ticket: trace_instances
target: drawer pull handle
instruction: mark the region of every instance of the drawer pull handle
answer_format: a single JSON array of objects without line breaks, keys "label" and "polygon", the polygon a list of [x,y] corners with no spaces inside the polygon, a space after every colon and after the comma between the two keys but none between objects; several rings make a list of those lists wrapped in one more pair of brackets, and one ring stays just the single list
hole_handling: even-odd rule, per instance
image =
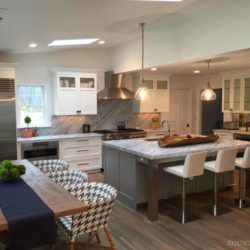
[{"label": "drawer pull handle", "polygon": [[85,140],[77,140],[77,142],[88,142],[90,140],[87,139]]},{"label": "drawer pull handle", "polygon": [[88,152],[90,150],[87,149],[85,150],[77,150],[77,152]]},{"label": "drawer pull handle", "polygon": [[80,166],[85,166],[90,164],[88,163],[83,163],[79,164],[76,165]]}]

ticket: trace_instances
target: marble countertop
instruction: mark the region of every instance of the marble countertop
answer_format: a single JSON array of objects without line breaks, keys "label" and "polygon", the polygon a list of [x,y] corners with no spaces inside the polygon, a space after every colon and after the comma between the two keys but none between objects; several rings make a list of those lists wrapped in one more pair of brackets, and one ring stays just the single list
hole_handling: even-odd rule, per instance
[{"label": "marble countertop", "polygon": [[213,131],[217,132],[221,132],[230,133],[237,134],[250,135],[250,130],[248,131],[247,132],[244,128],[244,130],[238,129],[239,130],[234,130],[220,129],[214,129]]},{"label": "marble countertop", "polygon": [[102,135],[97,133],[80,133],[78,134],[64,134],[54,135],[38,136],[29,138],[19,137],[17,138],[17,142],[23,143],[28,142],[32,142],[49,141],[58,141],[62,139],[80,138],[87,137],[102,137]]},{"label": "marble countertop", "polygon": [[186,146],[171,148],[160,148],[157,141],[147,141],[143,139],[131,139],[127,140],[121,140],[107,141],[103,141],[103,145],[112,148],[133,154],[142,157],[153,160],[160,159],[173,158],[184,157],[188,153],[192,153],[202,151],[206,151],[209,153],[215,153],[222,149],[235,147],[239,149],[243,149],[250,145],[250,141],[244,141],[228,139],[220,139],[216,142]]}]

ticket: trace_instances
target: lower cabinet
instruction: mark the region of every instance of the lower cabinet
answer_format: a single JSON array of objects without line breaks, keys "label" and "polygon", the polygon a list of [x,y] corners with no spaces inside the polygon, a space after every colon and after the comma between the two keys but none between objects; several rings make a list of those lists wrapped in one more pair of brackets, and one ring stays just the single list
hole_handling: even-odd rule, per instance
[{"label": "lower cabinet", "polygon": [[102,141],[101,137],[94,137],[89,137],[78,138],[68,139],[64,139],[60,140],[59,149],[59,158],[68,162],[70,169],[76,169],[86,171],[98,170],[102,168]]}]

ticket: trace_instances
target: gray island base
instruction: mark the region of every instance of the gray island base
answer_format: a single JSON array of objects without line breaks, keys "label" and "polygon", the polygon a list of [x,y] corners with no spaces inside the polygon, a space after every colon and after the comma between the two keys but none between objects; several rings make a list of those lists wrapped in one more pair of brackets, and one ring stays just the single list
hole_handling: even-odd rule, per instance
[{"label": "gray island base", "polygon": [[[219,150],[233,147],[237,148],[239,153],[244,151],[247,146],[250,146],[250,142],[230,139],[220,139],[216,142],[196,145],[171,148],[160,148],[156,141],[148,141],[144,139],[131,139],[129,140],[103,141],[103,159],[105,178],[105,182],[115,187],[118,191],[118,198],[121,202],[134,209],[137,209],[138,205],[147,202],[147,215],[149,220],[154,221],[158,219],[158,203],[159,199],[167,199],[181,194],[181,189],[180,178],[165,173],[162,169],[167,166],[172,166],[184,161],[185,157],[188,153],[206,151],[209,157],[215,157]],[[211,173],[205,171],[204,175],[188,181],[187,188],[187,193],[191,193],[195,192],[199,193],[212,188],[213,184],[213,177]],[[232,183],[232,174],[228,173],[220,176],[219,181],[219,187],[222,188]]]}]

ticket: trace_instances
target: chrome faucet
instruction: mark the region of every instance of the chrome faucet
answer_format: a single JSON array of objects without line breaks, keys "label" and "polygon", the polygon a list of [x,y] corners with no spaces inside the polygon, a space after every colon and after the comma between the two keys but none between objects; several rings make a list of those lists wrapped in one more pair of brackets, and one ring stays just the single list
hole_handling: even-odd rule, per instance
[{"label": "chrome faucet", "polygon": [[166,120],[164,120],[161,122],[161,126],[163,129],[165,122],[166,124]]},{"label": "chrome faucet", "polygon": [[[164,135],[167,136],[165,135],[170,135],[170,122],[165,120],[163,120],[161,124],[161,127],[164,128],[165,128]],[[167,127],[166,129],[165,123],[167,123]]]}]

